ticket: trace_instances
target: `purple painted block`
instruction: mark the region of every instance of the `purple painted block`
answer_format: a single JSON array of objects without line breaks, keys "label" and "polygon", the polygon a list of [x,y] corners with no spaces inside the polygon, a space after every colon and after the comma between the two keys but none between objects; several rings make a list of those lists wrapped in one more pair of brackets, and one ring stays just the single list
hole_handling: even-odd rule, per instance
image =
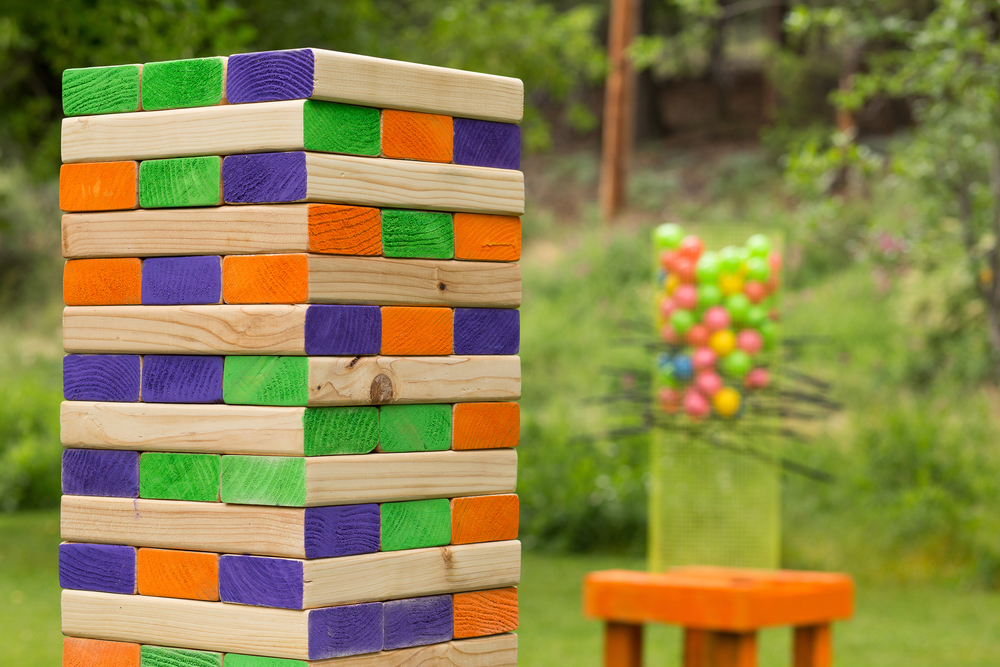
[{"label": "purple painted block", "polygon": [[341,305],[311,305],[307,309],[305,323],[305,351],[307,355],[335,355],[346,356],[379,354],[381,344],[381,309],[377,306]]},{"label": "purple painted block", "polygon": [[140,390],[141,361],[139,355],[89,355],[69,354],[63,358],[63,374],[64,396],[65,400],[90,401],[139,402]]},{"label": "purple painted block", "polygon": [[520,328],[519,311],[510,309],[466,308],[456,308],[454,312],[453,328],[454,354],[483,355],[512,355],[518,353]]},{"label": "purple painted block", "polygon": [[199,256],[195,257],[166,257],[145,259],[142,264],[141,301],[143,305],[165,305],[212,304],[221,302],[222,286],[221,258],[217,256]]},{"label": "purple painted block", "polygon": [[145,355],[143,362],[142,383],[142,402],[161,403],[223,403],[223,383],[224,357],[208,357],[185,355]]},{"label": "purple painted block", "polygon": [[239,54],[228,57],[226,84],[226,95],[228,102],[234,104],[254,102],[301,99],[311,97],[314,86],[314,58],[311,49],[302,49]]},{"label": "purple painted block", "polygon": [[380,546],[381,526],[379,505],[374,504],[316,507],[305,508],[305,533],[304,538],[305,552],[308,559],[336,557],[378,552]]},{"label": "purple painted block", "polygon": [[219,594],[223,602],[260,606],[293,609],[302,609],[303,603],[304,573],[303,561],[299,560],[238,555],[223,555],[219,562]]},{"label": "purple painted block", "polygon": [[246,203],[274,203],[299,201],[305,199],[307,192],[307,182],[306,159],[304,152],[288,152],[228,156],[223,160],[222,171],[224,202],[233,204]]},{"label": "purple painted block", "polygon": [[309,660],[318,660],[382,651],[383,643],[383,603],[376,602],[310,610],[308,618],[309,652]]},{"label": "purple painted block", "polygon": [[384,650],[390,650],[449,641],[453,638],[453,604],[451,595],[436,596],[393,601],[384,603]]},{"label": "purple painted block", "polygon": [[128,546],[71,543],[59,545],[59,582],[61,588],[133,595],[136,593],[136,548]]},{"label": "purple painted block", "polygon": [[139,452],[127,451],[84,449],[65,449],[62,458],[62,494],[73,495],[138,498],[139,494]]},{"label": "purple painted block", "polygon": [[458,164],[509,169],[520,169],[520,128],[516,125],[489,121],[455,118],[453,123],[454,133],[453,162]]}]

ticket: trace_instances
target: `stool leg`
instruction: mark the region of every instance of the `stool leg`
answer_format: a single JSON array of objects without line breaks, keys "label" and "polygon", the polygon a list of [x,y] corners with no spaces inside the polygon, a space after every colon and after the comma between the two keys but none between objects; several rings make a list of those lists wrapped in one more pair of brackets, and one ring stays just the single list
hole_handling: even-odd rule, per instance
[{"label": "stool leg", "polygon": [[757,667],[757,638],[755,632],[741,633],[713,632],[709,633],[708,650],[709,658],[706,667]]},{"label": "stool leg", "polygon": [[605,644],[604,663],[605,667],[642,667],[642,625],[607,622],[605,628]]},{"label": "stool leg", "polygon": [[707,667],[708,663],[708,644],[710,637],[710,633],[706,630],[690,628],[684,628],[683,663],[684,667]]},{"label": "stool leg", "polygon": [[796,627],[794,631],[793,662],[794,667],[832,667],[832,643],[831,628],[829,624]]}]

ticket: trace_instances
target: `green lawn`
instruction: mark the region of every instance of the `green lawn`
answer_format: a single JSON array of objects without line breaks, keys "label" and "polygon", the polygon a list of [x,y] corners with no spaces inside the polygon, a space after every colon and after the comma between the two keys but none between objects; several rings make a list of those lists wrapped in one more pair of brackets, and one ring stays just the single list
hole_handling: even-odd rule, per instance
[{"label": "green lawn", "polygon": [[[837,665],[876,667],[982,667],[1000,665],[1000,595],[968,592],[951,588],[922,586],[910,588],[874,587],[859,591],[857,618],[836,628]],[[57,571],[58,519],[55,511],[0,515],[0,664],[21,667],[50,667],[58,664],[60,649]],[[641,568],[643,563],[635,559],[592,556],[554,556],[529,553],[524,556],[521,595],[520,664],[524,667],[550,667],[556,665],[600,665],[601,629],[599,624],[580,617],[580,582],[586,571],[616,567]],[[655,627],[648,634],[647,665],[678,665],[678,632],[674,629]],[[761,643],[761,664],[767,667],[788,666],[789,632],[780,630],[765,633]]]}]

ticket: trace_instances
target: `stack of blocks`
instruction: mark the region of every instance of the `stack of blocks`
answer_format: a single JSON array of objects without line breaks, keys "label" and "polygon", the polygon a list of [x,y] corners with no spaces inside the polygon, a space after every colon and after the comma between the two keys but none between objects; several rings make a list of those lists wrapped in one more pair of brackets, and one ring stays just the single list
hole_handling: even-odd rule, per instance
[{"label": "stack of blocks", "polygon": [[524,203],[520,157],[521,81],[507,78],[311,49],[65,71],[60,190],[65,267],[62,539],[59,554],[65,667],[390,667],[506,667],[516,665],[517,588],[520,574],[515,448],[519,437],[520,218]]}]

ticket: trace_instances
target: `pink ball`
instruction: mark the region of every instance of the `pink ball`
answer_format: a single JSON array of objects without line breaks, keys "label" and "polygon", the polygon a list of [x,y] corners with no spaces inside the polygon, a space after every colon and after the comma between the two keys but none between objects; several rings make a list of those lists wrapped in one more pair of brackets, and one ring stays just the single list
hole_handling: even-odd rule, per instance
[{"label": "pink ball", "polygon": [[757,304],[761,302],[767,295],[768,289],[764,284],[758,281],[747,281],[744,286],[744,293],[752,303]]},{"label": "pink ball", "polygon": [[664,387],[659,390],[658,395],[661,410],[669,414],[677,413],[680,410],[683,396],[678,390],[668,387]]},{"label": "pink ball", "polygon": [[730,325],[730,316],[727,310],[721,306],[713,306],[704,312],[703,321],[711,332],[727,329]]},{"label": "pink ball", "polygon": [[744,380],[745,386],[749,389],[762,389],[767,387],[770,382],[769,374],[766,368],[759,367],[751,370],[746,376]]},{"label": "pink ball", "polygon": [[676,305],[671,297],[665,297],[660,300],[659,305],[660,313],[664,319],[668,319],[672,313],[676,308]]},{"label": "pink ball", "polygon": [[692,362],[695,369],[699,371],[709,369],[715,366],[717,359],[715,352],[711,348],[705,347],[700,347],[694,351],[692,358]]},{"label": "pink ball", "polygon": [[693,310],[697,305],[697,290],[692,284],[682,284],[677,287],[672,296],[673,300],[677,307],[687,310]]},{"label": "pink ball", "polygon": [[722,378],[714,370],[707,370],[699,373],[696,377],[694,383],[695,388],[707,399],[715,395],[718,391],[722,389],[724,385]]},{"label": "pink ball", "polygon": [[695,324],[688,330],[686,339],[689,344],[694,347],[702,347],[708,344],[710,333],[706,326],[703,324]]},{"label": "pink ball", "polygon": [[660,330],[660,334],[662,341],[673,346],[680,342],[680,337],[669,323],[664,325]]},{"label": "pink ball", "polygon": [[691,419],[698,420],[702,419],[708,416],[711,409],[709,401],[701,394],[697,391],[692,390],[688,390],[684,398],[684,409],[686,413]]},{"label": "pink ball", "polygon": [[758,331],[751,329],[744,329],[738,333],[736,344],[739,349],[751,355],[757,354],[763,348],[763,339],[761,335]]}]

